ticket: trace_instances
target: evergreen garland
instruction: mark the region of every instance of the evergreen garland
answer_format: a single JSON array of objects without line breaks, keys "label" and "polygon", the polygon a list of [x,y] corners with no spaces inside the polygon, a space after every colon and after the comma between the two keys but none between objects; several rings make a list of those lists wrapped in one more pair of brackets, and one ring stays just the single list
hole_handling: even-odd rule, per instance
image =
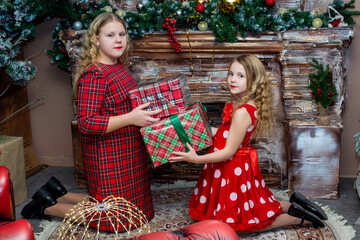
[{"label": "evergreen garland", "polygon": [[[344,22],[351,26],[355,25],[356,23],[352,17],[354,15],[360,15],[360,11],[350,11],[347,9],[354,9],[355,7],[355,0],[351,0],[351,1],[345,4],[343,0],[333,0],[335,1],[331,4],[329,5],[331,6],[339,12],[344,18]],[[325,19],[327,23],[329,19],[327,13]]]},{"label": "evergreen garland", "polygon": [[[197,3],[193,0],[188,0],[189,8],[184,7],[181,1],[166,0],[162,1],[144,0],[138,6],[138,12],[126,12],[123,18],[127,25],[131,37],[135,39],[142,38],[145,33],[151,33],[155,31],[165,31],[162,27],[166,18],[174,18],[177,22],[176,27],[180,30],[198,30],[197,25],[203,21],[207,22],[209,30],[213,31],[215,41],[224,42],[236,42],[238,33],[244,38],[248,32],[260,34],[266,31],[278,32],[293,29],[302,29],[311,28],[314,17],[307,11],[297,11],[291,8],[285,14],[278,14],[274,6],[270,7],[266,5],[264,0],[244,0],[242,4],[238,6],[232,14],[225,14],[219,7],[219,0],[213,0],[209,3],[204,3],[205,11],[200,13],[195,10]],[[80,21],[85,30],[92,20],[99,14],[109,9],[114,13],[118,10],[111,6],[108,0],[100,1],[102,2],[83,0],[74,1],[68,0],[49,0],[45,1],[39,0],[0,0],[0,68],[5,68],[15,84],[22,85],[26,84],[36,74],[36,68],[28,61],[16,63],[15,57],[19,54],[20,45],[34,36],[36,24],[50,19],[54,17],[62,19],[52,33],[54,40],[53,49],[47,51],[52,63],[56,63],[63,70],[70,71],[69,61],[64,44],[59,39],[59,33],[65,29],[73,29],[74,22]],[[355,25],[352,15],[360,15],[360,11],[348,11],[354,7],[355,0],[344,5],[342,0],[334,0],[331,6],[344,16],[344,22],[350,26]],[[326,12],[319,16],[326,24],[329,20],[329,14]]]}]

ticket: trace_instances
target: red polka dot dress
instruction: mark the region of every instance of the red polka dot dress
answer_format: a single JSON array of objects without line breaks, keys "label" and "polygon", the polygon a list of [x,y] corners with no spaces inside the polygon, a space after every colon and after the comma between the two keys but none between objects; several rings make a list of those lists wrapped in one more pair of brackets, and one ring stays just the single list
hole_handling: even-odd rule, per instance
[{"label": "red polka dot dress", "polygon": [[[275,220],[278,215],[282,214],[282,209],[279,202],[277,202],[272,192],[268,189],[262,176],[259,168],[256,150],[250,144],[250,138],[256,127],[256,107],[246,104],[239,107],[245,109],[250,115],[252,122],[239,149],[232,158],[224,162],[205,164],[200,175],[189,204],[189,213],[192,218],[199,221],[210,219],[216,219],[228,223],[235,231],[248,232],[263,229],[270,225]],[[227,103],[224,109],[223,118],[223,122],[214,137],[214,143],[209,152],[217,151],[224,148],[231,124],[232,103]]]}]

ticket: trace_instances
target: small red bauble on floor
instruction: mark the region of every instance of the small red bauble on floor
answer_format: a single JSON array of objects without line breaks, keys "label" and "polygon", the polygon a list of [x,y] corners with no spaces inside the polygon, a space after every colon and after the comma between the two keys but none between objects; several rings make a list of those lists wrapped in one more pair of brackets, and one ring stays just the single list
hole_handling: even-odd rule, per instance
[{"label": "small red bauble on floor", "polygon": [[275,5],[276,1],[277,0],[265,0],[265,2],[267,6],[271,6]]}]

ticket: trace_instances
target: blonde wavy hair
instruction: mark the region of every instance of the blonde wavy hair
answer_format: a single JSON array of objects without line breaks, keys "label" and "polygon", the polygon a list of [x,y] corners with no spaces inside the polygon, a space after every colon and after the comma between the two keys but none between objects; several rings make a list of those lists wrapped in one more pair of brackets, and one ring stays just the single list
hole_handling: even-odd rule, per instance
[{"label": "blonde wavy hair", "polygon": [[254,100],[257,111],[257,127],[254,134],[254,137],[264,136],[262,135],[268,136],[271,132],[271,127],[273,123],[274,119],[273,112],[273,105],[272,88],[267,76],[265,68],[262,62],[254,55],[245,54],[247,55],[242,55],[236,58],[231,62],[230,66],[235,62],[239,63],[244,67],[247,81],[247,90],[245,95],[240,99],[233,96],[234,109],[236,109],[250,100]]},{"label": "blonde wavy hair", "polygon": [[77,83],[80,76],[88,67],[92,65],[96,65],[99,57],[99,49],[97,46],[97,37],[99,34],[102,27],[108,23],[113,22],[120,22],[124,27],[126,35],[127,41],[127,45],[125,50],[121,57],[118,60],[126,65],[129,65],[129,53],[132,47],[130,38],[128,34],[125,21],[117,15],[113,13],[102,13],[97,16],[90,24],[87,31],[82,47],[80,56],[78,62],[76,73],[73,85],[73,90],[76,97],[77,93]]}]

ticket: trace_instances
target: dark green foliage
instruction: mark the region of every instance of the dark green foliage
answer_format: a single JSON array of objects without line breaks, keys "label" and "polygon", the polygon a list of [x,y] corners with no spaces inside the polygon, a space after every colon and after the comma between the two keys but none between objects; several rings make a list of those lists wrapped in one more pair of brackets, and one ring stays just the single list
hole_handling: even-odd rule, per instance
[{"label": "dark green foliage", "polygon": [[309,64],[317,70],[317,73],[309,73],[309,78],[310,82],[309,87],[312,91],[312,96],[316,103],[321,104],[325,109],[329,106],[334,103],[337,95],[337,91],[333,82],[332,77],[332,72],[330,69],[329,65],[324,66],[315,59],[313,58]]}]

